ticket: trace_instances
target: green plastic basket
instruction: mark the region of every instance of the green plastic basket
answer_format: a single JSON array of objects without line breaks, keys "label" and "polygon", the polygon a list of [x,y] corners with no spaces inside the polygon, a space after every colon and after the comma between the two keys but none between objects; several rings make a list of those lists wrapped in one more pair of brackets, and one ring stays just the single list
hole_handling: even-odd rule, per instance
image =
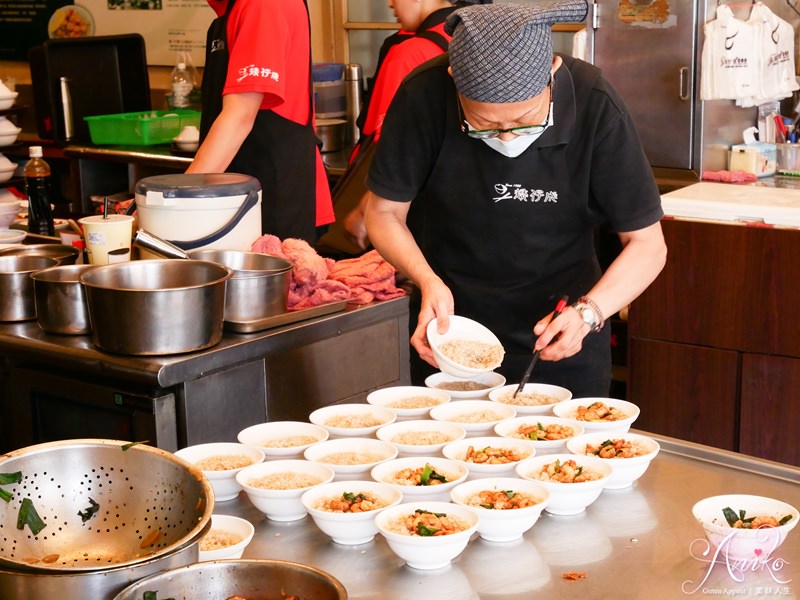
[{"label": "green plastic basket", "polygon": [[181,131],[184,127],[190,125],[199,126],[201,113],[193,110],[177,109],[170,111],[152,111],[90,116],[84,117],[89,129],[90,136],[93,144],[102,145],[152,145],[170,143]]}]

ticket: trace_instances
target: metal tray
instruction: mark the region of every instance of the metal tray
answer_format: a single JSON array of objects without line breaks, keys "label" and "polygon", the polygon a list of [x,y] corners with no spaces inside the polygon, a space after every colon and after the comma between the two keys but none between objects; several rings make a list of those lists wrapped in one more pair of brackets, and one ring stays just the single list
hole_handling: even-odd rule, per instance
[{"label": "metal tray", "polygon": [[334,302],[296,311],[289,311],[261,319],[249,321],[224,321],[224,330],[237,333],[251,333],[312,318],[343,311],[346,307],[348,301],[342,300],[343,301]]}]

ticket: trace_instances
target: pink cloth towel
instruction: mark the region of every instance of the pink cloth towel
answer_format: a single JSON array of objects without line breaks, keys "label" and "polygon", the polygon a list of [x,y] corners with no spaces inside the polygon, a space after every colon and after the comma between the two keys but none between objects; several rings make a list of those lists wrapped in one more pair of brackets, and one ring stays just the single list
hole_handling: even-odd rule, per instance
[{"label": "pink cloth towel", "polygon": [[754,174],[746,171],[739,170],[733,171],[722,170],[720,171],[703,171],[702,180],[729,183],[739,183],[756,181],[758,177]]},{"label": "pink cloth towel", "polygon": [[319,256],[311,246],[303,240],[288,238],[282,242],[274,235],[263,235],[253,243],[251,250],[285,258],[293,263],[288,302],[288,310],[298,310],[343,300],[353,304],[364,304],[377,300],[387,300],[405,295],[404,291],[395,285],[395,269],[374,250],[356,258],[337,261]]}]

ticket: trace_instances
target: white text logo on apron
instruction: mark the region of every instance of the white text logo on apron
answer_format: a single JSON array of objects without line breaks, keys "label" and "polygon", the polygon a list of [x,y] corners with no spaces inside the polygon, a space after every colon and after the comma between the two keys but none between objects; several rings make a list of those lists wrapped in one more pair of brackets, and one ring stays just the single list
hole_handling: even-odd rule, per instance
[{"label": "white text logo on apron", "polygon": [[225,40],[219,39],[214,39],[212,42],[210,51],[211,53],[225,50]]},{"label": "white text logo on apron", "polygon": [[515,200],[523,202],[540,203],[558,203],[558,191],[547,191],[539,189],[527,188],[519,184],[513,184],[503,183],[501,184],[495,184],[494,189],[496,195],[492,198],[495,203],[505,200]]},{"label": "white text logo on apron", "polygon": [[249,77],[266,78],[271,79],[277,82],[280,81],[280,77],[279,73],[266,67],[259,67],[253,64],[240,68],[238,71],[237,83]]}]

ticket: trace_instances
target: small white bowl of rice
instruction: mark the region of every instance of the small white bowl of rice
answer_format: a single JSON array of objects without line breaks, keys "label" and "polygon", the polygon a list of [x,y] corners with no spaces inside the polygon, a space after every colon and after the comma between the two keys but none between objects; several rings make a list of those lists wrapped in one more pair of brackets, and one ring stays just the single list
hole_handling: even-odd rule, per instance
[{"label": "small white bowl of rice", "polygon": [[301,500],[317,527],[335,542],[344,545],[357,545],[366,543],[372,540],[378,531],[375,521],[376,515],[383,510],[400,503],[403,497],[401,493],[390,486],[374,481],[360,480],[334,482],[313,487],[302,494]]},{"label": "small white bowl of rice", "polygon": [[532,445],[536,450],[536,455],[559,453],[566,452],[567,440],[584,433],[583,427],[579,422],[550,415],[524,415],[500,422],[495,426],[494,431],[498,436],[522,440]]},{"label": "small white bowl of rice", "polygon": [[468,506],[478,511],[480,518],[478,529],[479,536],[490,542],[509,542],[517,540],[536,523],[550,499],[550,493],[544,486],[537,482],[522,479],[513,477],[495,477],[470,481],[457,485],[450,493],[451,501],[460,505]]},{"label": "small white bowl of rice", "polygon": [[336,474],[335,481],[368,479],[370,471],[378,463],[397,458],[398,450],[394,445],[378,439],[366,438],[339,438],[325,441],[311,446],[304,452],[304,457],[308,460],[323,464],[333,469]]},{"label": "small white bowl of rice", "polygon": [[379,427],[395,422],[397,418],[396,413],[387,408],[366,403],[345,403],[326,406],[313,411],[309,416],[309,422],[324,428],[328,431],[331,437],[349,437],[372,436]]},{"label": "small white bowl of rice", "polygon": [[449,501],[449,493],[452,488],[465,481],[468,475],[468,469],[459,462],[443,458],[422,456],[400,458],[378,464],[371,471],[371,479],[389,485],[403,494],[405,502],[420,500]]},{"label": "small white bowl of rice", "polygon": [[211,528],[200,538],[199,549],[199,561],[205,561],[241,558],[245,549],[252,539],[255,531],[254,527],[248,520],[233,516],[217,514],[213,514],[211,518]]},{"label": "small white bowl of rice", "polygon": [[419,501],[400,504],[381,511],[375,519],[377,528],[386,541],[391,550],[411,568],[423,570],[432,570],[447,567],[466,547],[479,524],[478,513],[472,508],[448,502]]},{"label": "small white bowl of rice", "polygon": [[612,468],[612,474],[604,489],[623,489],[629,487],[645,473],[649,466],[660,450],[660,445],[653,439],[644,435],[627,432],[618,434],[602,432],[594,432],[575,437],[567,441],[567,449],[574,454],[583,454],[591,456],[597,456],[608,461]]},{"label": "small white bowl of rice", "polygon": [[469,471],[468,480],[490,477],[500,477],[513,476],[515,467],[520,461],[533,457],[535,453],[535,448],[524,440],[491,436],[467,438],[445,445],[442,451],[445,458],[463,463]]},{"label": "small white bowl of rice", "polygon": [[246,467],[263,462],[264,455],[260,448],[233,442],[229,443],[221,442],[219,443],[207,443],[190,446],[176,451],[175,455],[189,462],[202,471],[211,484],[214,492],[215,502],[221,502],[235,499],[242,489],[235,479],[236,474]]},{"label": "small white bowl of rice", "polygon": [[453,400],[466,399],[486,399],[491,391],[506,384],[506,378],[501,374],[494,371],[478,375],[470,379],[457,378],[442,372],[435,373],[425,378],[425,385],[430,388],[446,391]]},{"label": "small white bowl of rice", "polygon": [[556,515],[575,515],[581,513],[600,496],[612,473],[612,468],[607,461],[594,456],[589,456],[564,453],[538,456],[519,462],[514,470],[519,477],[541,483],[550,493],[550,500],[545,509],[548,513]]},{"label": "small white bowl of rice", "polygon": [[237,473],[236,479],[247,495],[250,502],[270,520],[279,521],[295,521],[303,518],[307,512],[300,499],[305,491],[315,486],[331,482],[336,474],[328,465],[300,459],[278,459],[250,466]]},{"label": "small white bowl of rice", "polygon": [[450,315],[448,331],[440,335],[438,331],[438,322],[435,318],[427,325],[427,338],[437,364],[442,371],[456,378],[469,379],[494,370],[501,365],[504,355],[504,350],[500,341],[488,328],[473,320],[455,315]]},{"label": "small white bowl of rice", "polygon": [[463,427],[466,431],[468,437],[491,435],[496,424],[504,420],[514,418],[517,411],[511,406],[484,400],[464,400],[456,402],[452,402],[432,409],[430,415],[433,420],[455,423]]},{"label": "small white bowl of rice", "polygon": [[237,438],[241,443],[259,447],[267,459],[278,459],[301,458],[305,450],[311,445],[327,440],[331,434],[324,428],[304,421],[274,421],[252,425],[239,432]]},{"label": "small white bowl of rice", "polygon": [[387,408],[396,413],[398,420],[407,419],[418,419],[427,417],[432,408],[450,401],[450,395],[447,391],[420,386],[393,386],[376,390],[368,394],[367,402],[373,405]]},{"label": "small white bowl of rice", "polygon": [[570,390],[559,386],[541,383],[526,383],[515,398],[514,394],[519,384],[508,385],[492,390],[489,394],[489,399],[494,402],[510,405],[514,407],[518,415],[534,414],[539,415],[552,415],[554,404],[573,398]]},{"label": "small white bowl of rice", "polygon": [[376,437],[395,446],[401,456],[416,455],[439,455],[446,444],[462,439],[466,436],[466,430],[458,424],[445,422],[440,422],[428,419],[420,419],[418,420],[399,421],[379,428],[376,432]]}]

